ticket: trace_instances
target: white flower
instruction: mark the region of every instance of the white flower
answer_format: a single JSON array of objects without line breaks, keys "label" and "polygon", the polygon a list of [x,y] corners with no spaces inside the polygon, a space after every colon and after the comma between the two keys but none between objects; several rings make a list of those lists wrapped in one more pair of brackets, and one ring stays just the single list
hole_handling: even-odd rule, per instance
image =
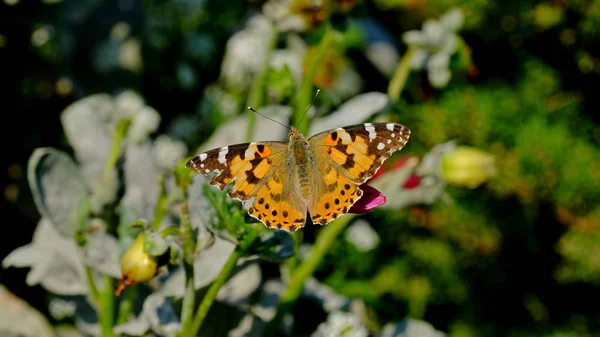
[{"label": "white flower", "polygon": [[360,219],[353,222],[348,228],[345,233],[345,239],[350,243],[356,247],[359,251],[364,252],[370,251],[378,245],[380,241],[380,239],[378,235],[368,223],[367,221]]},{"label": "white flower", "polygon": [[430,323],[423,321],[412,319],[407,319],[402,321],[396,322],[392,322],[385,325],[379,337],[445,337],[446,335],[442,332],[435,329]]},{"label": "white flower", "polygon": [[256,15],[248,21],[245,28],[235,34],[228,40],[225,54],[221,69],[221,75],[224,81],[229,85],[237,89],[244,90],[249,86],[254,74],[258,72],[264,67],[268,49],[274,34],[274,29],[269,20],[264,16],[260,15]]},{"label": "white flower", "polygon": [[146,105],[142,97],[133,91],[127,90],[117,96],[115,100],[116,104],[116,108],[114,116],[111,117],[115,122],[125,118],[131,119],[132,121],[127,134],[129,139],[137,143],[141,143],[143,141],[153,132],[157,130],[160,124],[161,120],[160,114],[153,108]]},{"label": "white flower", "polygon": [[135,142],[139,143],[146,139],[151,133],[157,130],[160,124],[161,119],[159,113],[155,109],[148,106],[144,106],[144,107],[136,112],[133,117],[132,123],[129,129],[128,138]]},{"label": "white flower", "polygon": [[429,19],[424,22],[421,30],[415,30],[409,31],[403,34],[403,39],[406,44],[413,48],[414,52],[411,59],[411,67],[417,71],[427,67],[429,81],[433,86],[438,88],[446,86],[450,79],[451,74],[448,68],[450,57],[456,52],[458,45],[458,37],[456,33],[462,25],[464,20],[464,16],[462,12],[458,7],[447,12],[438,20]]},{"label": "white flower", "polygon": [[367,330],[360,321],[360,320],[355,314],[340,311],[336,311],[329,314],[326,322],[320,323],[316,330],[310,337],[329,337],[333,336],[340,337],[367,337],[369,334]]},{"label": "white flower", "polygon": [[156,164],[161,168],[167,170],[172,170],[179,161],[184,158],[187,152],[187,148],[185,144],[181,141],[175,140],[168,136],[164,135],[160,135],[154,142],[153,147],[154,147],[153,151],[155,159]]},{"label": "white flower", "polygon": [[275,23],[278,30],[282,32],[291,31],[302,31],[306,29],[307,25],[305,19],[299,15],[295,14],[290,11],[292,7],[293,0],[268,0],[263,6],[263,11],[264,15]]}]

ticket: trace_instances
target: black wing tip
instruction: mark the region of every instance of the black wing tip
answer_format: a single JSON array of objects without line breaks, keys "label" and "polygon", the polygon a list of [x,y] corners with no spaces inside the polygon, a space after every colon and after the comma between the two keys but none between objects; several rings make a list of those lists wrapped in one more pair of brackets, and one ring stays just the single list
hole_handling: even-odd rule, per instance
[{"label": "black wing tip", "polygon": [[195,169],[195,163],[198,157],[199,156],[195,156],[188,160],[185,166],[187,168]]}]

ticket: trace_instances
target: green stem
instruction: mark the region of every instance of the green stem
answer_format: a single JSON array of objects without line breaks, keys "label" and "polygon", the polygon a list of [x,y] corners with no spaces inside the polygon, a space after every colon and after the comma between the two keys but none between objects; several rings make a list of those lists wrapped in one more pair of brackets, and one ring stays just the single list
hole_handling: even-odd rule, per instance
[{"label": "green stem", "polygon": [[296,231],[292,233],[291,234],[294,245],[294,254],[286,260],[286,264],[285,264],[287,271],[286,270],[287,276],[289,279],[297,266],[298,264],[298,256],[300,247],[303,241],[303,231]]},{"label": "green stem", "polygon": [[223,268],[215,280],[211,285],[199,306],[197,310],[190,329],[185,335],[188,336],[196,336],[213,303],[216,298],[218,292],[231,275],[235,268],[239,259],[244,256],[244,255],[254,242],[258,236],[258,231],[254,230],[250,230],[245,238],[243,239],[230,256]]},{"label": "green stem", "polygon": [[184,332],[189,330],[192,323],[195,301],[194,274],[194,268],[192,264],[185,262],[184,264],[184,268],[186,280],[186,286],[185,293],[183,298],[182,309],[181,324],[182,328],[181,331]]},{"label": "green stem", "polygon": [[116,325],[123,324],[129,320],[134,308],[135,300],[137,296],[138,292],[138,286],[131,286],[126,288],[121,296],[121,301],[119,305],[119,308]]},{"label": "green stem", "polygon": [[[98,291],[95,285],[90,287],[91,292],[96,292],[98,311],[98,319],[100,323],[103,337],[112,337],[115,318],[115,298],[113,294],[114,290],[113,279],[108,276],[104,276],[103,279],[104,286],[101,292]],[[122,144],[131,123],[130,119],[123,119],[117,124],[110,151],[105,166],[103,174],[103,179],[106,184],[111,184],[113,172],[117,162],[121,155]],[[91,269],[88,273],[88,278],[91,285],[94,280]]]},{"label": "green stem", "polygon": [[407,79],[411,69],[410,66],[412,56],[414,53],[414,48],[409,48],[402,57],[399,63],[389,84],[388,89],[388,95],[393,103],[397,102],[399,100],[401,92],[403,91]]},{"label": "green stem", "polygon": [[166,208],[167,200],[166,189],[164,176],[160,173],[158,176],[159,193],[158,194],[156,205],[153,219],[150,227],[154,230],[158,230],[161,223],[163,219],[167,212],[167,206]]},{"label": "green stem", "polygon": [[315,242],[313,250],[310,256],[294,270],[293,274],[287,287],[280,297],[275,316],[268,322],[263,331],[262,336],[273,336],[281,324],[285,315],[289,312],[300,295],[303,289],[306,279],[312,275],[341,232],[356,215],[354,214],[347,214],[322,228]]},{"label": "green stem", "polygon": [[129,127],[132,121],[128,119],[122,119],[117,125],[114,136],[112,145],[105,165],[103,178],[105,183],[110,183],[112,177],[112,173],[115,166],[121,154],[121,149],[123,140],[127,133]]},{"label": "green stem", "polygon": [[101,324],[102,336],[105,337],[113,337],[114,315],[114,302],[115,298],[113,295],[114,290],[113,285],[113,279],[108,276],[103,276],[104,285],[103,289],[100,294],[101,298],[101,305],[99,313],[99,320]]},{"label": "green stem", "polygon": [[[265,84],[268,74],[270,57],[273,50],[275,49],[277,40],[277,34],[274,28],[270,38],[267,51],[266,52],[264,62],[260,71],[255,76],[248,95],[247,106],[255,109],[256,110],[260,109],[263,105],[265,100],[265,95],[264,91],[266,86]],[[255,113],[249,113],[246,134],[246,141],[251,142],[254,138],[254,131],[257,117]]]},{"label": "green stem", "polygon": [[330,25],[326,23],[325,32],[319,44],[316,55],[306,67],[306,75],[302,80],[300,87],[296,95],[294,105],[294,110],[292,118],[292,124],[305,134],[308,134],[310,126],[309,122],[310,118],[304,116],[314,94],[313,91],[313,81],[318,68],[322,63],[322,61],[326,53],[329,49],[333,41],[334,32]]},{"label": "green stem", "polygon": [[92,270],[88,265],[85,265],[85,270],[88,282],[88,284],[91,296],[96,306],[99,307],[100,305],[100,294],[98,290]]}]

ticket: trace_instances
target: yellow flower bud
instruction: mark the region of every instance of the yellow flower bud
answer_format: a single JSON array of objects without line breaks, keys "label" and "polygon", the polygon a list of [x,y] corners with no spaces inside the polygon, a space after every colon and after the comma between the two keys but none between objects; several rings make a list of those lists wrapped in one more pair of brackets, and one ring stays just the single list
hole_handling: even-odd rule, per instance
[{"label": "yellow flower bud", "polygon": [[118,296],[125,287],[136,283],[148,281],[154,277],[158,270],[158,265],[157,258],[145,252],[144,245],[145,234],[143,232],[139,234],[134,242],[123,255],[121,259],[121,268],[122,276],[115,293]]},{"label": "yellow flower bud", "polygon": [[491,154],[479,149],[467,146],[457,146],[454,151],[444,156],[442,163],[442,170],[445,181],[450,184],[465,186],[469,188],[476,188],[485,182],[496,174],[495,157]]}]

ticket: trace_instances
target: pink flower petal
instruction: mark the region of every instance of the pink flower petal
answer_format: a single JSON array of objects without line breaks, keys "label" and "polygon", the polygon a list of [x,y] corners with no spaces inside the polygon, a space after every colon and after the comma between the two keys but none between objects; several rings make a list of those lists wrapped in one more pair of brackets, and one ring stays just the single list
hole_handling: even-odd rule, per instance
[{"label": "pink flower petal", "polygon": [[374,188],[367,184],[364,184],[359,187],[363,192],[363,194],[361,198],[353,204],[349,211],[351,213],[362,214],[367,212],[381,205],[385,204],[387,198],[380,191]]}]

